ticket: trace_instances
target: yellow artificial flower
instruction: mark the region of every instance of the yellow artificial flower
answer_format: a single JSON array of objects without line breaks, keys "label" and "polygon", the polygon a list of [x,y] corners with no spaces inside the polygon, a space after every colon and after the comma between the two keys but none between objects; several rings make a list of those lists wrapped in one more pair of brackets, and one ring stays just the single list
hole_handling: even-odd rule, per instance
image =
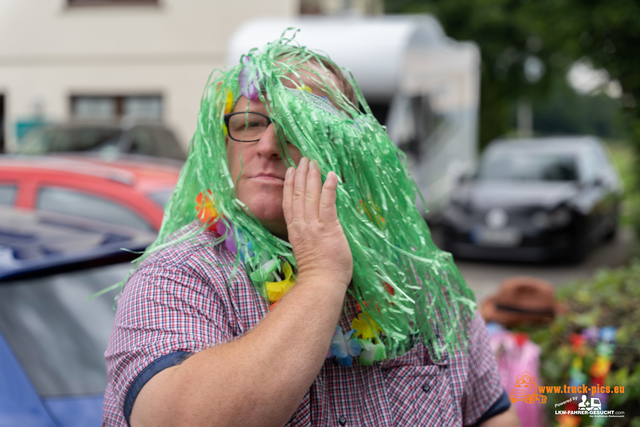
[{"label": "yellow artificial flower", "polygon": [[358,317],[353,319],[351,324],[351,328],[357,330],[356,335],[363,339],[371,339],[376,337],[374,330],[379,333],[383,332],[379,326],[367,315],[365,320],[365,313],[360,313]]},{"label": "yellow artificial flower", "polygon": [[590,374],[595,378],[600,378],[605,376],[610,372],[611,362],[606,359],[606,358],[602,356],[598,356],[592,366],[590,370]]},{"label": "yellow artificial flower", "polygon": [[233,96],[231,91],[229,90],[227,90],[225,106],[225,114],[228,114],[232,112],[233,108]]},{"label": "yellow artificial flower", "polygon": [[296,281],[296,279],[293,275],[292,269],[289,263],[285,261],[282,271],[285,275],[285,279],[281,281],[277,282],[266,282],[266,285],[269,297],[270,302],[276,302],[292,288]]}]

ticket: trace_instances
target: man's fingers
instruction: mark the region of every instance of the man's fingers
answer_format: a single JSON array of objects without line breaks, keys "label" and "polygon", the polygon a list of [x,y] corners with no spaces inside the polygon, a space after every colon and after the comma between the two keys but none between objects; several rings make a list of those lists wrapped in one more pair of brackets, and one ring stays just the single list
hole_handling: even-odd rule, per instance
[{"label": "man's fingers", "polygon": [[292,214],[293,216],[292,207],[292,202],[294,183],[294,178],[295,170],[293,167],[289,167],[286,172],[284,185],[283,192],[283,210],[286,223],[289,224],[292,222]]},{"label": "man's fingers", "polygon": [[317,166],[312,162],[310,162],[307,177],[305,200],[305,220],[308,222],[318,219],[319,213],[319,207],[322,185],[322,180],[320,172]]},{"label": "man's fingers", "polygon": [[336,193],[338,181],[337,175],[332,171],[328,173],[327,178],[322,188],[319,205],[319,217],[322,222],[327,223],[331,223],[337,220],[336,197]]},{"label": "man's fingers", "polygon": [[306,186],[309,162],[308,158],[304,157],[303,156],[294,175],[294,178],[292,204],[292,221],[304,221]]}]

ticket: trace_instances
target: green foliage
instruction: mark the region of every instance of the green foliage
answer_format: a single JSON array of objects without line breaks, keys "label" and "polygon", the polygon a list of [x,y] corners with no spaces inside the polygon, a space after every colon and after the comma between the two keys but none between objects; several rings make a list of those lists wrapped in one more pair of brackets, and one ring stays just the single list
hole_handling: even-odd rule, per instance
[{"label": "green foliage", "polygon": [[637,164],[636,155],[632,146],[619,142],[611,142],[607,144],[612,159],[623,181],[625,191],[623,197],[620,214],[620,223],[634,228],[636,235],[640,236],[640,191],[638,187],[635,175],[635,169]]},{"label": "green foliage", "polygon": [[[581,135],[597,135],[604,138],[620,140],[629,138],[622,118],[620,102],[602,93],[595,95],[578,94],[568,83],[563,75],[555,74],[552,78],[549,92],[547,96],[532,103],[534,120],[534,133],[543,135],[566,134]],[[515,122],[515,107],[513,113],[512,122]]]},{"label": "green foliage", "polygon": [[[640,399],[640,260],[635,260],[629,267],[611,270],[600,270],[592,279],[577,281],[559,288],[558,293],[558,300],[569,308],[568,314],[558,317],[547,329],[533,329],[528,331],[532,340],[541,347],[541,373],[544,384],[551,385],[569,384],[569,368],[574,357],[570,339],[571,333],[578,333],[590,326],[615,326],[617,329],[615,350],[611,358],[612,365],[606,384],[610,386],[624,386],[624,394],[609,394],[608,409],[625,411],[625,417],[621,419],[610,419],[610,425],[635,425],[640,422],[640,407],[636,404]],[[595,349],[589,348],[584,357],[583,372],[587,373],[595,357]],[[550,396],[549,403],[555,403],[554,398],[560,402],[564,398],[560,396]],[[547,405],[548,411],[553,411],[553,405]]]}]

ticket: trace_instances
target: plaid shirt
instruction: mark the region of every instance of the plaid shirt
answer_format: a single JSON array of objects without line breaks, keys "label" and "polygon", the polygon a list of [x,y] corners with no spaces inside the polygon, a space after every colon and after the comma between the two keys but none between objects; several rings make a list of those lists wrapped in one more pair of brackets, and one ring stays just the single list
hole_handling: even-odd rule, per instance
[{"label": "plaid shirt", "polygon": [[[228,252],[224,245],[206,246],[213,235],[205,231],[195,239],[163,250],[146,259],[130,278],[121,294],[111,338],[105,354],[109,381],[105,395],[103,415],[104,425],[123,427],[127,425],[124,415],[125,401],[132,385],[163,356],[178,352],[194,353],[218,344],[223,344],[251,330],[268,312],[268,307],[251,283],[242,266],[229,288],[227,283],[233,268],[235,255]],[[355,363],[349,368],[336,365],[331,359],[327,360],[287,426],[338,425],[367,426],[442,426],[473,425],[503,394],[495,358],[490,351],[484,322],[477,314],[470,327],[469,356],[457,352],[434,362],[425,346],[420,343],[403,356],[369,367]],[[347,296],[346,307],[339,322],[344,331],[350,330],[350,322],[356,313],[355,301]]]}]

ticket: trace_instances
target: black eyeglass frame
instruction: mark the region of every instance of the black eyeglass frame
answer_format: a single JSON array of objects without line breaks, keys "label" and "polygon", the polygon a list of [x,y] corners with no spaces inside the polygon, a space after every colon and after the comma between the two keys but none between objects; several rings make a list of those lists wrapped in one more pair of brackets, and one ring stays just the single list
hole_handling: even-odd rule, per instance
[{"label": "black eyeglass frame", "polygon": [[250,142],[256,142],[260,140],[260,138],[253,140],[240,140],[233,137],[230,130],[229,123],[230,118],[235,115],[246,114],[250,113],[258,115],[263,117],[267,120],[267,124],[264,131],[273,123],[269,116],[257,112],[249,111],[240,111],[242,112],[229,113],[224,115],[223,118],[226,128],[227,126],[227,131],[228,135],[232,140],[245,143]]}]

